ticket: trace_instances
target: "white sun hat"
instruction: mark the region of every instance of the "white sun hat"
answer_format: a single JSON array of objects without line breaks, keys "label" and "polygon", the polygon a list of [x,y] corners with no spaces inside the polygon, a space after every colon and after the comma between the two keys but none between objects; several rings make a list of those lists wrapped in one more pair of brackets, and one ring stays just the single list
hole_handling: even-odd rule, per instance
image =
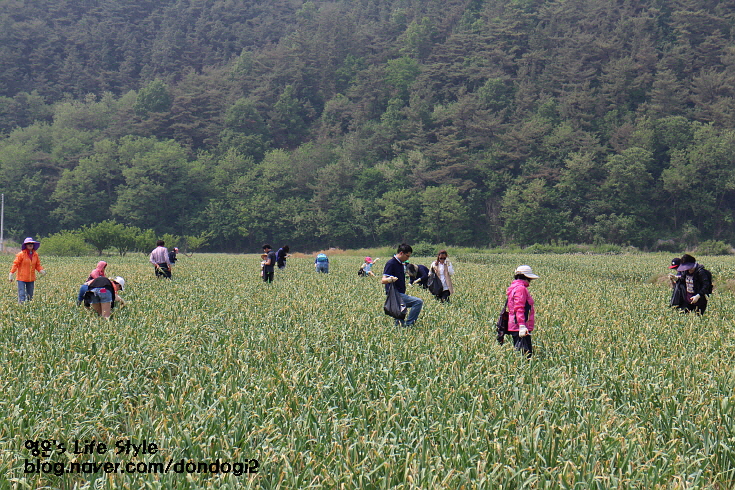
[{"label": "white sun hat", "polygon": [[530,266],[526,265],[521,265],[516,268],[514,274],[516,275],[520,274],[530,279],[535,279],[539,278],[539,276],[533,273],[533,272]]}]

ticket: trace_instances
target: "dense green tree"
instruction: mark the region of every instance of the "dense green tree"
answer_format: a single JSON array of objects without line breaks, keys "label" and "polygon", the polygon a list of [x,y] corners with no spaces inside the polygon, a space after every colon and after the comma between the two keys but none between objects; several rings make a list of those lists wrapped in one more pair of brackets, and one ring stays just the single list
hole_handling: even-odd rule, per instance
[{"label": "dense green tree", "polygon": [[707,236],[711,236],[717,239],[728,239],[732,238],[733,212],[733,202],[735,202],[735,131],[719,131],[712,125],[705,125],[695,131],[693,144],[682,151],[675,151],[672,157],[671,166],[663,172],[663,184],[671,199],[670,214],[674,226],[681,226],[685,223],[691,223]]},{"label": "dense green tree", "polygon": [[398,243],[415,241],[420,232],[420,223],[415,218],[421,214],[421,193],[412,189],[399,190],[386,192],[377,202],[379,209],[379,218],[377,230],[384,243]]},{"label": "dense green tree", "polygon": [[189,218],[189,214],[202,209],[205,178],[205,172],[196,161],[190,161],[184,149],[172,140],[160,142],[153,139],[129,138],[121,144],[119,150],[124,182],[117,187],[117,198],[111,208],[112,214],[130,225],[144,227],[151,225],[158,231],[173,233],[181,229]]},{"label": "dense green tree", "polygon": [[168,88],[164,82],[158,79],[151,82],[139,91],[133,108],[136,114],[140,116],[145,116],[151,112],[166,112],[170,110],[172,102],[172,98]]},{"label": "dense green tree", "polygon": [[82,236],[86,242],[93,246],[97,251],[101,256],[104,250],[112,247],[118,235],[124,232],[125,226],[112,220],[106,220],[95,224],[82,227],[81,232]]},{"label": "dense green tree", "polygon": [[117,199],[117,188],[124,183],[118,152],[118,145],[109,140],[104,140],[97,143],[93,154],[80,160],[78,165],[72,169],[66,169],[61,176],[50,199],[56,205],[51,214],[57,219],[62,227],[75,228],[85,224],[100,222],[111,218],[111,207]]},{"label": "dense green tree", "polygon": [[554,240],[567,240],[577,231],[572,228],[574,224],[571,219],[571,212],[567,210],[557,209],[554,204],[554,194],[542,179],[535,179],[526,184],[517,184],[508,189],[503,198],[501,215],[504,219],[503,231],[506,242],[520,244],[547,243]]},{"label": "dense green tree", "polygon": [[45,234],[113,219],[153,234],[212,235],[211,249],[257,250],[264,240],[314,248],[423,240],[485,244],[546,242],[554,240],[609,241],[646,247],[662,236],[689,245],[702,238],[734,242],[731,141],[735,123],[735,54],[732,42],[735,8],[730,3],[699,0],[616,2],[573,0],[361,0],[357,2],[215,0],[210,2],[109,0],[90,2],[35,0],[13,3],[0,10],[0,189],[5,193],[9,227],[18,235]]},{"label": "dense green tree", "polygon": [[423,236],[432,243],[446,243],[459,244],[464,243],[469,239],[468,226],[468,214],[466,204],[455,187],[451,186],[441,186],[437,187],[429,187],[424,190],[421,196],[422,213],[421,218],[421,231]]}]

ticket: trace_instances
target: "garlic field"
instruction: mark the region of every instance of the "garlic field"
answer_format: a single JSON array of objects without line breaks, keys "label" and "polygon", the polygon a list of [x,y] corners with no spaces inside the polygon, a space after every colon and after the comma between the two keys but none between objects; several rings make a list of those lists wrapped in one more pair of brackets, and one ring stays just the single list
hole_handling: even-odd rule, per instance
[{"label": "garlic field", "polygon": [[[292,257],[270,285],[259,280],[259,255],[197,254],[180,258],[170,281],[156,279],[146,256],[108,257],[108,276],[124,276],[126,308],[116,308],[109,323],[75,305],[77,290],[98,259],[44,257],[40,257],[49,274],[37,281],[34,302],[18,306],[15,284],[0,286],[0,489],[73,488],[456,489],[635,489],[734,488],[735,480],[735,298],[725,282],[735,276],[735,257],[697,257],[714,274],[715,290],[705,316],[682,315],[668,308],[669,284],[651,279],[667,273],[670,255],[452,255],[455,291],[450,304],[436,303],[425,290],[408,289],[426,302],[416,326],[400,330],[382,312],[384,293],[378,279],[356,276],[362,257],[332,257],[329,275],[315,273],[313,259]],[[495,323],[515,266],[528,263],[540,277],[529,288],[536,302],[535,356],[530,361],[495,341]],[[411,258],[411,262],[429,265],[431,258]],[[374,267],[379,277],[385,258]]]}]

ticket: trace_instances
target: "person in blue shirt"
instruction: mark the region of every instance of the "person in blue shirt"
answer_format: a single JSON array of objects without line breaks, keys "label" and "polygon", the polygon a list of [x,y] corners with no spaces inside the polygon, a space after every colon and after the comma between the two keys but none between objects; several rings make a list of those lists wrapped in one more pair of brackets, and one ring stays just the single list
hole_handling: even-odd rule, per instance
[{"label": "person in blue shirt", "polygon": [[279,269],[284,269],[286,266],[286,260],[289,256],[290,248],[287,244],[280,248],[276,253],[276,264]]},{"label": "person in blue shirt", "polygon": [[268,283],[272,283],[274,278],[274,270],[276,262],[276,252],[274,252],[269,244],[265,244],[262,248],[266,258],[263,262],[262,267],[262,277],[264,282]]},{"label": "person in blue shirt", "polygon": [[327,255],[323,253],[319,253],[315,259],[315,268],[317,272],[328,273],[329,265],[329,261]]},{"label": "person in blue shirt", "polygon": [[382,284],[386,285],[386,295],[387,293],[387,285],[393,283],[395,288],[401,296],[402,301],[410,311],[405,321],[396,319],[395,322],[396,326],[401,326],[410,327],[416,322],[423,306],[423,300],[419,298],[407,295],[406,290],[405,269],[404,264],[410,257],[412,253],[412,247],[404,243],[399,246],[394,257],[386,262],[381,280]]}]

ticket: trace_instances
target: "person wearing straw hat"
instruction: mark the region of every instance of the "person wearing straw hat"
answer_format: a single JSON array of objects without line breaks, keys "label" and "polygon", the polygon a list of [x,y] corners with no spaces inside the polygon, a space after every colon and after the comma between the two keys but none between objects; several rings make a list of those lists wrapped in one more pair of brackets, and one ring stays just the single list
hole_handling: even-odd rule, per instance
[{"label": "person wearing straw hat", "polygon": [[38,271],[43,276],[47,272],[42,268],[37,251],[41,243],[36,241],[31,237],[27,237],[23,243],[22,250],[16,255],[10,270],[9,280],[12,284],[13,278],[13,274],[17,272],[18,300],[19,303],[32,300],[34,292],[34,286],[36,278],[35,272]]},{"label": "person wearing straw hat", "polygon": [[514,279],[506,291],[507,299],[508,325],[508,332],[513,338],[514,347],[530,358],[533,353],[531,334],[534,330],[535,318],[534,301],[528,290],[531,280],[539,278],[528,265],[521,265],[514,270]]}]

